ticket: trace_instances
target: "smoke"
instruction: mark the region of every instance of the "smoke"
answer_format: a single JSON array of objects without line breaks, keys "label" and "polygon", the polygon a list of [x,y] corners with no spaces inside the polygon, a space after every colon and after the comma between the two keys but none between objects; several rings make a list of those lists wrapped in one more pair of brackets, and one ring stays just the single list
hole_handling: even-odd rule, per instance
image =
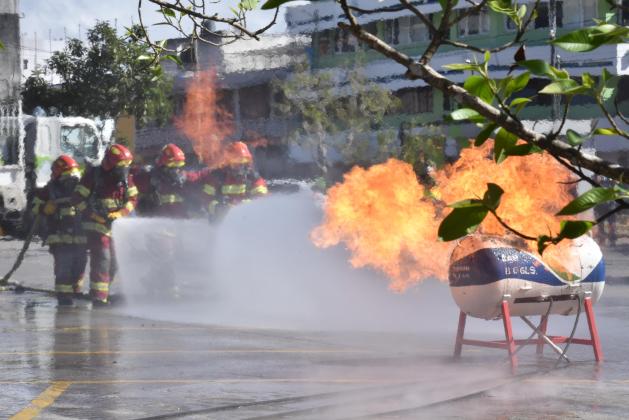
[{"label": "smoke", "polygon": [[165,320],[273,328],[305,328],[315,330],[390,330],[433,331],[445,325],[455,326],[457,312],[445,285],[429,282],[404,294],[394,294],[387,290],[387,282],[383,275],[371,269],[353,269],[348,262],[349,251],[339,247],[323,250],[314,246],[309,237],[311,230],[321,221],[322,211],[318,196],[303,186],[298,193],[288,195],[278,194],[233,207],[220,225],[211,228],[205,220],[182,221],[136,218],[116,221],[114,232],[122,288],[129,302],[128,311],[134,315]]}]

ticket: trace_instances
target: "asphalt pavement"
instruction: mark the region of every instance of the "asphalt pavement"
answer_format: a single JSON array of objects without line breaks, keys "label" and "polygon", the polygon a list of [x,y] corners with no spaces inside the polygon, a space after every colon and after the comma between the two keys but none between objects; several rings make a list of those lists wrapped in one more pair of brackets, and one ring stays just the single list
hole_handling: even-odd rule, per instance
[{"label": "asphalt pavement", "polygon": [[[437,331],[421,328],[435,320],[420,319],[416,331],[342,331],[286,330],[167,322],[128,316],[122,307],[91,309],[89,302],[78,302],[74,308],[58,308],[53,297],[44,293],[0,291],[0,418],[86,419],[91,418],[137,419],[146,418],[515,418],[627,418],[629,411],[629,364],[626,350],[629,346],[629,287],[624,270],[629,249],[622,245],[606,252],[609,281],[601,301],[595,306],[605,359],[601,365],[594,362],[591,348],[573,345],[569,351],[572,364],[557,364],[555,354],[549,351],[540,359],[528,347],[519,352],[520,366],[514,376],[503,350],[464,348],[461,360],[451,358],[456,324]],[[35,243],[15,279],[35,288],[52,288],[51,260],[46,250]],[[501,338],[501,322],[472,321],[467,333],[481,337]],[[15,241],[0,241],[0,270],[7,271],[21,243]],[[551,318],[550,329],[565,334],[574,317]],[[434,316],[457,315],[454,303],[443,306]],[[436,285],[431,291],[446,296],[448,286]],[[576,336],[587,336],[587,327],[583,319]],[[518,326],[515,333],[526,334],[526,330]]]}]

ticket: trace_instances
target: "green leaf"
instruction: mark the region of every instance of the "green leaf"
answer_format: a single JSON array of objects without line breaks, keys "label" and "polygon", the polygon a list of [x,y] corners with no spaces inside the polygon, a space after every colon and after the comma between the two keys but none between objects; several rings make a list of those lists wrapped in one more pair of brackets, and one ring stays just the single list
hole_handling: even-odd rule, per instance
[{"label": "green leaf", "polygon": [[484,207],[483,201],[482,200],[474,199],[465,199],[467,200],[462,200],[448,205],[448,207],[455,208],[461,208],[480,207]]},{"label": "green leaf", "polygon": [[174,54],[167,54],[169,55],[165,55],[164,58],[174,62],[175,63],[179,66],[183,66],[183,62],[179,56]]},{"label": "green leaf", "polygon": [[4,50],[5,48],[4,43],[3,45],[2,41],[0,41],[0,50]]},{"label": "green leaf", "polygon": [[584,86],[588,88],[593,88],[595,84],[595,81],[589,73],[586,72],[582,74],[582,80],[583,86]]},{"label": "green leaf", "polygon": [[575,215],[594,207],[599,204],[606,202],[613,201],[618,198],[618,192],[613,188],[608,188],[596,187],[598,188],[593,188],[572,201],[556,214],[558,216]]},{"label": "green leaf", "polygon": [[166,7],[162,7],[161,10],[160,10],[163,15],[175,18],[176,16],[175,12],[171,9]]},{"label": "green leaf", "polygon": [[514,148],[518,140],[517,136],[509,132],[503,128],[500,128],[496,135],[494,149],[494,158],[497,163],[502,163],[509,155],[508,150]]},{"label": "green leaf", "polygon": [[522,144],[519,144],[504,150],[505,157],[512,156],[525,156],[536,153],[540,153],[544,150],[533,144],[526,143]]},{"label": "green leaf", "polygon": [[154,57],[153,56],[144,54],[137,57],[137,60],[140,61],[149,61],[154,59]]},{"label": "green leaf", "polygon": [[606,12],[605,15],[604,22],[607,23],[612,23],[613,20],[615,16],[615,13],[613,12]]},{"label": "green leaf", "polygon": [[264,10],[274,9],[277,8],[282,5],[291,1],[296,1],[294,0],[268,0],[267,2],[262,5],[261,9]]},{"label": "green leaf", "polygon": [[240,0],[238,7],[242,9],[248,11],[252,11],[256,8],[258,4],[258,0]]},{"label": "green leaf", "polygon": [[588,140],[591,137],[588,135],[582,135],[571,129],[568,129],[566,135],[568,143],[573,146],[577,146]]},{"label": "green leaf", "polygon": [[509,104],[511,108],[515,108],[517,113],[521,111],[528,103],[532,102],[532,99],[524,97],[519,97],[521,98],[516,98],[509,103],[511,104]]},{"label": "green leaf", "polygon": [[593,135],[604,135],[608,136],[619,135],[619,132],[612,128],[598,128],[594,130]]},{"label": "green leaf", "polygon": [[477,147],[482,146],[491,135],[496,128],[497,128],[497,124],[493,123],[490,123],[482,129],[480,133],[476,137],[474,145]]},{"label": "green leaf", "polygon": [[579,237],[588,232],[596,223],[591,221],[562,221],[560,224],[561,228],[558,236],[561,238],[574,239]]},{"label": "green leaf", "polygon": [[492,10],[498,13],[504,14],[508,14],[513,13],[514,9],[511,1],[509,0],[490,0],[488,3],[488,7]]},{"label": "green leaf", "polygon": [[527,68],[530,72],[536,75],[540,75],[547,76],[553,78],[555,77],[555,75],[547,61],[541,60],[525,60],[517,62],[517,65]]},{"label": "green leaf", "polygon": [[484,195],[483,199],[483,203],[486,208],[492,211],[494,211],[499,207],[502,195],[504,194],[504,190],[496,184],[492,183],[487,183],[487,190]]},{"label": "green leaf", "polygon": [[520,75],[516,77],[510,82],[508,87],[509,91],[507,97],[514,93],[518,92],[522,90],[528,85],[530,78],[530,72],[525,72]]},{"label": "green leaf", "polygon": [[462,108],[452,112],[450,115],[451,119],[456,121],[463,120],[476,120],[483,118],[478,112],[470,108]]},{"label": "green leaf", "polygon": [[547,235],[542,235],[538,237],[537,242],[537,246],[538,252],[541,256],[542,255],[544,251],[549,245],[552,241],[551,237]]},{"label": "green leaf", "polygon": [[467,207],[463,208],[455,208],[441,223],[438,230],[438,235],[441,241],[451,241],[462,237],[475,231],[488,214],[488,210],[483,207]]},{"label": "green leaf", "polygon": [[478,75],[472,75],[465,80],[464,84],[464,88],[473,95],[481,99],[487,103],[491,103],[494,97],[489,82],[485,77]]},{"label": "green leaf", "polygon": [[443,65],[442,67],[449,70],[462,71],[473,70],[477,70],[480,68],[478,64],[466,63],[455,63],[451,64]]},{"label": "green leaf", "polygon": [[629,33],[629,27],[624,27],[607,23],[577,30],[564,35],[552,42],[557,46],[571,52],[586,52],[591,51],[603,45],[610,44],[617,44],[625,42],[625,39]]},{"label": "green leaf", "polygon": [[572,95],[586,92],[587,88],[581,85],[573,79],[563,79],[551,83],[547,85],[541,90],[539,92],[540,94],[563,95]]}]

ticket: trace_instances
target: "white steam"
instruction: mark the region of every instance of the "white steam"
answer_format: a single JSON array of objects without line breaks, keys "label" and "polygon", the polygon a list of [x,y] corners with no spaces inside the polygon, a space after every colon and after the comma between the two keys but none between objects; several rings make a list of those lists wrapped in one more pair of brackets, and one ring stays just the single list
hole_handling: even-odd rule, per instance
[{"label": "white steam", "polygon": [[450,331],[456,324],[457,310],[449,295],[447,286],[431,282],[402,294],[395,294],[387,290],[387,280],[381,275],[370,270],[356,270],[349,265],[347,252],[339,247],[331,249],[317,249],[309,239],[309,233],[321,221],[322,213],[315,194],[304,186],[298,193],[272,195],[231,209],[222,223],[214,229],[204,220],[183,221],[133,218],[119,221],[114,225],[114,237],[118,258],[122,288],[129,302],[128,311],[134,315],[165,320],[273,328],[305,328],[317,330],[342,329],[431,331],[447,325]]}]

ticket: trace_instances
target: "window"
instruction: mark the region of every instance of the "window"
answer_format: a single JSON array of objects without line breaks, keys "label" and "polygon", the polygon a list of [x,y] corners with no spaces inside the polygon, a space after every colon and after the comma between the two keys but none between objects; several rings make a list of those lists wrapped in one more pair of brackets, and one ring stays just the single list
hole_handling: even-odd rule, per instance
[{"label": "window", "polygon": [[628,25],[629,23],[629,0],[623,0],[622,3],[623,8],[622,11],[622,24],[624,25]]},{"label": "window", "polygon": [[598,17],[598,11],[597,0],[570,0],[563,3],[563,14],[565,17],[563,20],[563,27],[570,28],[578,28],[586,26],[591,26],[593,23],[593,19]]},{"label": "window", "polygon": [[357,39],[349,32],[345,30],[341,29],[336,29],[335,34],[335,53],[354,52],[356,49],[357,43]]},{"label": "window", "polygon": [[402,89],[394,93],[401,100],[401,112],[405,114],[432,113],[433,111],[433,92],[431,87],[421,87],[417,88],[412,88]]},{"label": "window", "polygon": [[333,47],[332,43],[334,39],[334,30],[326,30],[319,33],[319,46],[318,51],[320,56],[324,56],[329,55],[333,53]]},{"label": "window", "polygon": [[[481,10],[480,12],[476,12],[471,14],[465,18],[461,20],[458,24],[458,36],[467,36],[479,34],[484,33],[488,33],[490,29],[490,18],[489,14],[487,10]],[[467,13],[465,11],[461,13]]]},{"label": "window", "polygon": [[[427,26],[416,16],[410,16],[410,38],[411,42],[424,42],[430,40],[430,34]],[[431,14],[428,18],[432,18]]]},{"label": "window", "polygon": [[[535,28],[549,28],[549,3],[540,3],[538,9],[538,15],[535,21]],[[556,13],[557,27],[563,27],[563,2],[559,0],[556,3]],[[576,0],[569,0],[574,1]]]},{"label": "window", "polygon": [[583,22],[584,26],[589,26],[594,24],[593,18],[594,19],[598,18],[598,7],[597,0],[582,0]]},{"label": "window", "polygon": [[385,21],[384,41],[389,44],[394,44],[394,45],[399,43],[399,36],[400,28],[398,18],[393,20],[389,20]]},{"label": "window", "polygon": [[268,84],[263,84],[240,89],[239,96],[240,111],[243,119],[252,119],[267,118],[270,116],[271,102],[270,88]]},{"label": "window", "polygon": [[81,161],[86,158],[93,159],[97,159],[98,155],[98,148],[99,144],[98,137],[91,126],[83,125],[78,125],[74,126],[61,126],[61,149],[63,153],[68,154]]},{"label": "window", "polygon": [[28,70],[28,63],[29,63],[28,59],[23,59],[23,70]]}]

